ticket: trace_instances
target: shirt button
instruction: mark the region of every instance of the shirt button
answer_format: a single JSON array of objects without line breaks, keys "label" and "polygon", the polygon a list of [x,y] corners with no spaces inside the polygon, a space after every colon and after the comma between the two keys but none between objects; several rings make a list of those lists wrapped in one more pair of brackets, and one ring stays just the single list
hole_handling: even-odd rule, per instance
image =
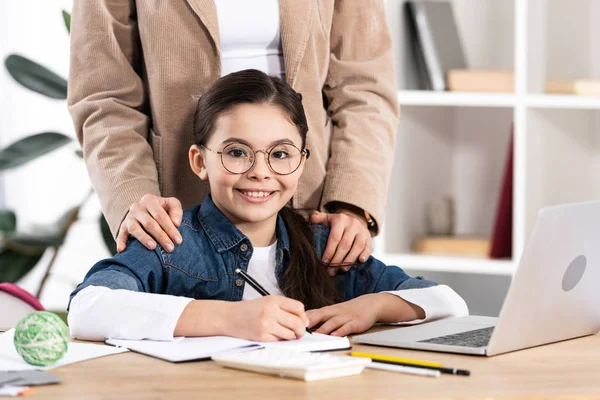
[{"label": "shirt button", "polygon": [[236,286],[240,287],[244,284],[243,283],[242,279],[236,279],[235,282]]},{"label": "shirt button", "polygon": [[244,243],[240,246],[240,250],[243,252],[246,252],[248,249],[248,245]]}]

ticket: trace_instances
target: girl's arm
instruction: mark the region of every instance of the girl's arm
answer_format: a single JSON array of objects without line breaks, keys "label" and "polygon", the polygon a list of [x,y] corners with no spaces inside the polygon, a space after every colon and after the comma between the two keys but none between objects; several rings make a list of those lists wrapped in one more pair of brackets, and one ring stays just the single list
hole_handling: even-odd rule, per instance
[{"label": "girl's arm", "polygon": [[281,296],[267,296],[253,300],[233,302],[206,300],[197,300],[190,302],[182,313],[174,330],[174,336],[201,336],[222,335],[263,342],[294,339],[302,337],[309,322],[302,303],[292,299]]}]

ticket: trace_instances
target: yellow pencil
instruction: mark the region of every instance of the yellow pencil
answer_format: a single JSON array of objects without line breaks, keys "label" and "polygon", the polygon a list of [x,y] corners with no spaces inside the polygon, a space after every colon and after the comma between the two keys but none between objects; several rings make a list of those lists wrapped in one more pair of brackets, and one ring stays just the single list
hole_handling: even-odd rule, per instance
[{"label": "yellow pencil", "polygon": [[361,352],[349,352],[349,355],[357,357],[369,358],[375,361],[391,362],[396,363],[408,364],[418,366],[441,368],[444,366],[441,363],[419,360],[388,356]]}]

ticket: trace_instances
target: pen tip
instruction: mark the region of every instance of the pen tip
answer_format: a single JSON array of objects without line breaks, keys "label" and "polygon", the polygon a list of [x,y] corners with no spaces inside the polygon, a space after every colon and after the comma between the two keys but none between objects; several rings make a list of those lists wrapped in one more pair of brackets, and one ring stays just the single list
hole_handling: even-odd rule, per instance
[{"label": "pen tip", "polygon": [[236,271],[234,272],[239,273],[241,271],[240,268],[238,268],[234,270]]}]

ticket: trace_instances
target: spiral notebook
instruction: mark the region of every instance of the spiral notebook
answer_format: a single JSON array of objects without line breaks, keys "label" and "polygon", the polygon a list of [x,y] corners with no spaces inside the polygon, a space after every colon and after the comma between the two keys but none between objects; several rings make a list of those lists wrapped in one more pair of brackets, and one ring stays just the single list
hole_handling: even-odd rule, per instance
[{"label": "spiral notebook", "polygon": [[346,350],[351,348],[349,340],[345,337],[338,337],[315,333],[305,335],[300,339],[275,342],[256,342],[223,336],[177,338],[173,341],[131,340],[110,339],[105,342],[110,345],[126,348],[132,351],[176,363],[181,362],[201,360],[209,360],[211,356],[228,352],[238,352],[273,347],[293,348],[302,351],[314,352],[319,351]]}]

